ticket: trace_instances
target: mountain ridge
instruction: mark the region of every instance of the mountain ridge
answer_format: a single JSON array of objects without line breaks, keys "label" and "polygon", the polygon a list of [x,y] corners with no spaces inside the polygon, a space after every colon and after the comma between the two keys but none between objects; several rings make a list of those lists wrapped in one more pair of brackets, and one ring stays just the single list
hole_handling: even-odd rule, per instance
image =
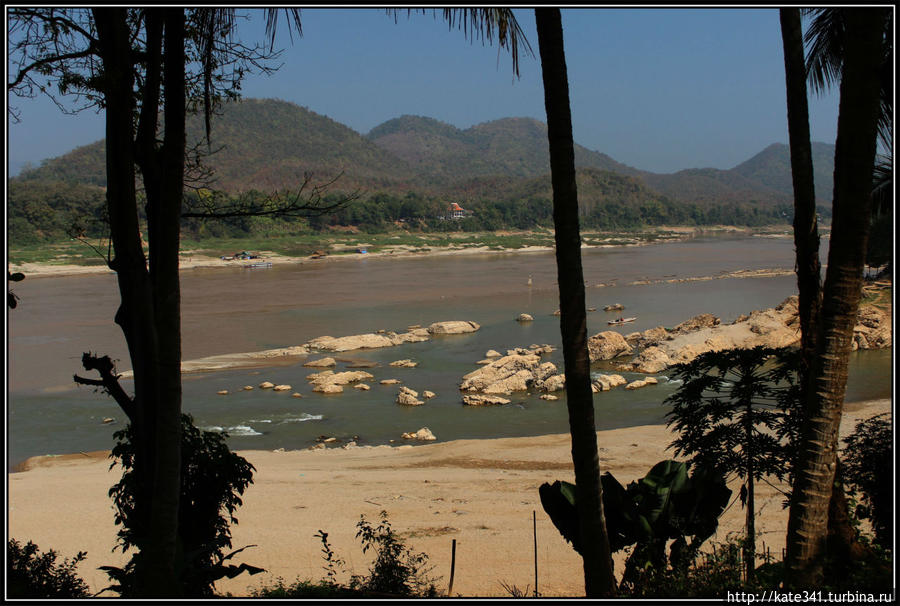
[{"label": "mountain ridge", "polygon": [[[492,182],[492,195],[509,197],[521,188],[519,182],[543,178],[549,184],[549,158],[545,124],[530,117],[512,117],[489,121],[464,129],[424,116],[405,115],[382,122],[365,134],[299,105],[282,100],[249,98],[224,105],[212,118],[212,150],[220,150],[205,160],[216,176],[211,186],[232,193],[254,189],[262,191],[296,188],[310,172],[320,180],[340,175],[339,186],[346,191],[405,193],[415,191],[437,196],[466,192],[477,197],[480,191],[471,184]],[[731,169],[697,168],[668,173],[654,173],[623,164],[604,153],[575,144],[575,161],[579,170],[607,171],[640,180],[649,191],[678,202],[706,205],[736,203],[769,206],[792,202],[789,147],[775,142]],[[105,185],[104,144],[103,139],[47,161],[10,179],[57,181]],[[821,204],[830,204],[830,176],[833,170],[833,144],[813,143],[817,195]],[[202,118],[192,115],[188,121],[188,140],[200,150],[205,148]],[[602,202],[603,198],[585,199],[590,205]]]}]

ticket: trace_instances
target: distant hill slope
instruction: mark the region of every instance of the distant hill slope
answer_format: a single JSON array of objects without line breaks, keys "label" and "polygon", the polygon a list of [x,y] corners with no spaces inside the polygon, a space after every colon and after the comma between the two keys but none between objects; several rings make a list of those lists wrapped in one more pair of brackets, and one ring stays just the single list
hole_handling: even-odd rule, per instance
[{"label": "distant hill slope", "polygon": [[[765,184],[773,189],[789,196],[793,196],[793,187],[791,179],[790,162],[790,147],[784,144],[772,144],[756,155],[735,167],[731,171],[759,183]],[[835,146],[831,144],[813,142],[811,146],[813,160],[814,178],[816,197],[825,201],[831,201],[833,188],[833,162]]]},{"label": "distant hill slope", "polygon": [[[335,189],[402,194],[412,191],[433,195],[490,196],[496,199],[514,199],[531,190],[548,191],[541,183],[549,184],[549,159],[545,124],[530,118],[508,118],[480,124],[464,130],[431,118],[407,115],[387,121],[363,135],[327,117],[289,102],[267,99],[246,99],[225,105],[213,119],[211,149],[217,151],[204,161],[215,173],[214,187],[231,192],[296,188],[308,172],[319,182],[342,175]],[[692,169],[670,174],[651,173],[619,163],[605,154],[576,145],[576,165],[582,170],[609,172],[630,178],[649,195],[706,206],[724,202],[770,206],[791,201],[792,193],[788,147],[777,143],[730,170]],[[44,162],[41,167],[26,171],[13,180],[74,182],[105,186],[103,140]],[[813,147],[818,194],[825,205],[830,198],[834,145],[816,143]],[[202,119],[197,115],[188,120],[188,141],[206,149]]]},{"label": "distant hill slope", "polygon": [[[529,178],[550,173],[546,124],[530,118],[507,118],[480,124],[465,130],[425,117],[406,115],[386,122],[372,129],[367,137],[381,148],[405,160],[420,173],[420,177],[443,182],[492,175]],[[629,175],[638,174],[638,170],[615,161],[607,155],[575,145],[576,166],[607,170]]]}]

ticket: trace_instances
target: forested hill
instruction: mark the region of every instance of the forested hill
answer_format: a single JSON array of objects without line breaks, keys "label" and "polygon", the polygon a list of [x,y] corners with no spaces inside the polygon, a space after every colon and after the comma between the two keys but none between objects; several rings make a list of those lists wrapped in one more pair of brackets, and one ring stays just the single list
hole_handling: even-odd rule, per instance
[{"label": "forested hill", "polygon": [[[227,104],[212,122],[212,145],[206,146],[202,119],[196,115],[189,120],[189,141],[216,152],[204,160],[215,173],[214,188],[232,192],[253,190],[270,191],[298,186],[306,172],[323,181],[340,174],[341,188],[402,195],[410,191],[431,195],[449,195],[464,190],[471,199],[483,196],[476,183],[491,182],[491,195],[505,198],[521,187],[520,179],[549,178],[549,162],[545,124],[529,118],[508,118],[480,124],[463,130],[427,117],[403,116],[383,123],[364,136],[329,118],[288,102],[268,99],[249,99]],[[792,196],[788,146],[776,143],[731,170],[693,169],[670,174],[651,173],[619,163],[605,154],[576,145],[576,165],[640,179],[650,190],[676,201],[708,205],[714,203],[747,203],[768,206],[788,202]],[[41,167],[23,172],[16,180],[61,181],[105,186],[102,140],[44,162]],[[834,145],[814,144],[817,192],[823,203],[830,200]]]},{"label": "forested hill", "polygon": [[[236,195],[246,192],[258,196],[284,190],[296,191],[308,173],[316,185],[340,177],[328,190],[331,195],[358,191],[360,198],[351,210],[315,221],[319,226],[352,225],[367,229],[385,229],[393,224],[432,221],[452,200],[478,212],[467,224],[469,229],[527,228],[550,221],[551,190],[546,124],[530,118],[505,118],[462,129],[427,117],[404,116],[385,122],[364,135],[329,118],[286,101],[247,99],[226,105],[212,119],[211,143],[206,143],[203,119],[195,115],[188,121],[189,147],[206,155],[203,161],[214,180],[194,184]],[[604,154],[576,144],[580,209],[585,225],[602,228],[680,223],[743,222],[750,225],[789,219],[792,198],[789,153],[786,145],[774,144],[730,170],[693,169],[660,175],[624,165]],[[99,141],[47,161],[7,182],[8,234],[11,240],[35,242],[61,237],[75,220],[85,223],[88,233],[103,223],[103,200],[105,183],[105,142]],[[834,145],[814,144],[814,163],[821,208],[828,214]]]}]

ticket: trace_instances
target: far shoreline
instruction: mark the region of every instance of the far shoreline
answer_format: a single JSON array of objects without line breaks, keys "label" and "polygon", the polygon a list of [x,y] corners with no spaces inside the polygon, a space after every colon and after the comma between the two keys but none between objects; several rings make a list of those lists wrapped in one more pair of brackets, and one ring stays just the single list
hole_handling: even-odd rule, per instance
[{"label": "far shoreline", "polygon": [[[348,244],[343,244],[338,251],[320,256],[289,256],[270,251],[261,251],[258,258],[247,260],[225,260],[220,257],[198,254],[186,249],[180,253],[179,267],[181,271],[196,269],[222,269],[238,267],[249,267],[255,263],[271,263],[272,267],[286,265],[299,265],[307,263],[319,263],[344,262],[369,258],[406,259],[454,255],[547,253],[554,250],[553,246],[528,245],[517,247],[475,246],[429,246],[425,249],[400,245],[375,252],[357,253],[347,253]],[[726,225],[710,226],[658,226],[641,232],[636,236],[627,232],[599,231],[582,231],[582,237],[586,240],[590,235],[617,242],[608,244],[589,244],[583,241],[582,250],[605,248],[644,246],[686,241],[697,237],[714,236],[786,238],[790,236],[791,225],[779,225],[754,227],[742,227]],[[58,264],[47,262],[25,262],[17,264],[9,264],[9,272],[21,272],[28,278],[64,277],[111,274],[116,273],[105,265]],[[516,236],[527,237],[547,234],[535,231],[512,232],[508,231],[484,232],[499,237]],[[356,234],[357,247],[364,248],[364,242],[368,234]],[[332,237],[346,239],[346,234],[333,234]],[[323,242],[328,240],[328,236],[323,236]]]}]

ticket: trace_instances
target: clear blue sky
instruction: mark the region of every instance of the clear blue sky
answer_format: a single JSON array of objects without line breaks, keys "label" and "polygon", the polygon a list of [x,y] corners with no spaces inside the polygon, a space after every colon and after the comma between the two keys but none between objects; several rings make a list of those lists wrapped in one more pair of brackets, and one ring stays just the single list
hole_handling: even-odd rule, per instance
[{"label": "clear blue sky", "polygon": [[[787,143],[783,58],[778,11],[774,8],[729,9],[645,8],[619,9],[562,9],[575,141],[639,169],[665,173],[700,167],[731,168],[773,143]],[[470,43],[458,29],[450,30],[440,15],[401,13],[396,24],[381,8],[302,9],[303,35],[290,37],[282,14],[275,47],[284,49],[281,69],[272,76],[249,76],[243,84],[243,96],[285,99],[334,119],[363,134],[384,121],[405,114],[428,116],[464,129],[493,119],[524,116],[546,121],[533,11],[524,9],[515,11],[536,56],[521,54],[519,79],[514,79],[509,53],[478,41]],[[33,164],[103,138],[103,117],[91,111],[66,117],[50,101],[9,99],[21,111],[22,123],[8,125],[8,166],[15,175],[26,162]],[[835,142],[838,99],[836,91],[826,97],[810,97],[811,134],[813,141]],[[239,24],[239,37],[247,42],[263,39],[263,20],[258,18]]]}]

